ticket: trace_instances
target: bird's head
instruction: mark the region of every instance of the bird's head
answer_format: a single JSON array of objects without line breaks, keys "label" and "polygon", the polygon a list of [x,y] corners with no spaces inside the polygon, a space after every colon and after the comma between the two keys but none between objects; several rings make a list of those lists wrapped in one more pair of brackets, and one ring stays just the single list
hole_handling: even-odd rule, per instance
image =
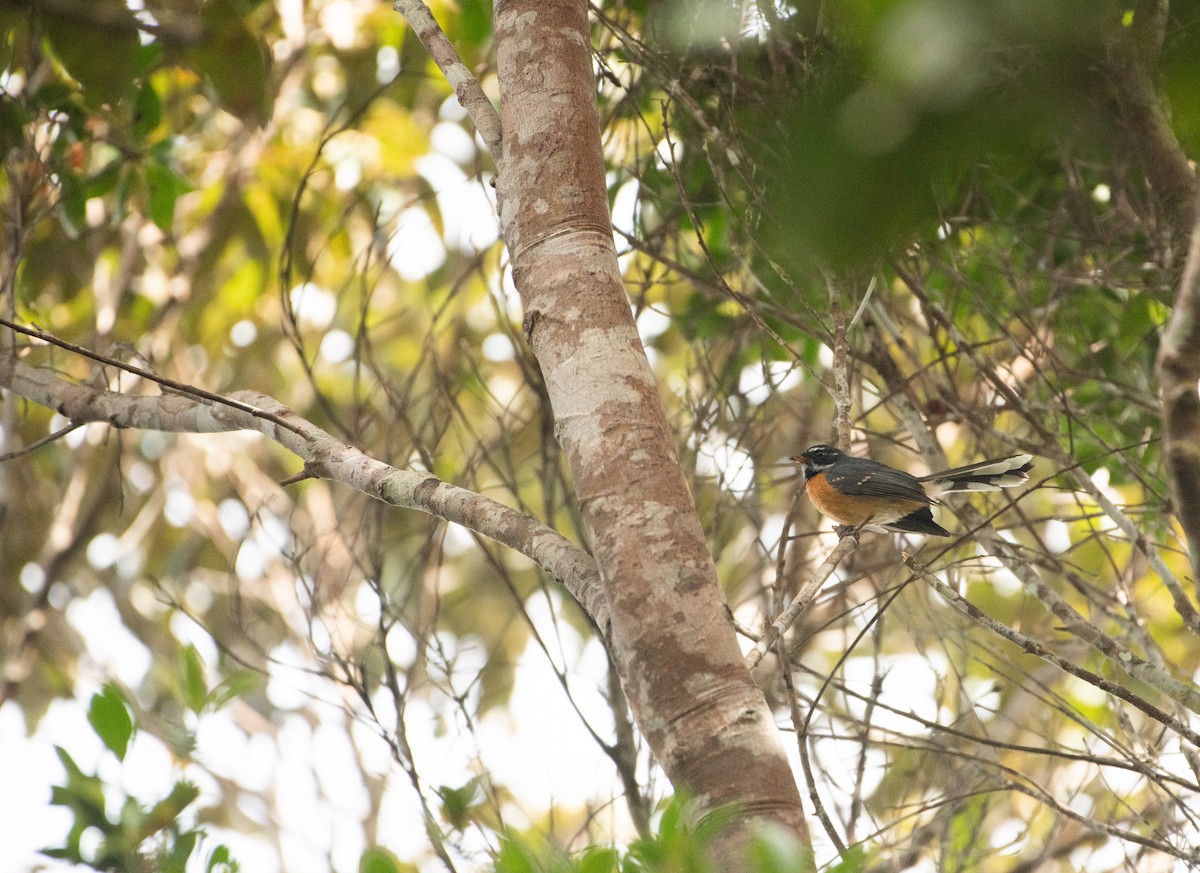
[{"label": "bird's head", "polygon": [[845,454],[837,448],[823,444],[819,444],[810,447],[800,454],[791,458],[793,462],[803,467],[804,475],[806,480],[830,467],[840,459],[844,458]]}]

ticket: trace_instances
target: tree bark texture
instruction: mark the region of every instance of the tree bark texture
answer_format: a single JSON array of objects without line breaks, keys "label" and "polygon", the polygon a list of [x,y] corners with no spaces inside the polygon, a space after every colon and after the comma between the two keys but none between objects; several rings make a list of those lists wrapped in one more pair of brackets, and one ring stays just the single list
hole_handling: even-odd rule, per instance
[{"label": "tree bark texture", "polygon": [[635,717],[656,758],[675,786],[686,789],[706,813],[732,804],[740,823],[717,849],[733,855],[755,821],[775,820],[808,840],[799,795],[770,710],[743,663],[699,518],[676,452],[674,439],[627,300],[613,242],[596,105],[586,5],[582,0],[500,0],[494,8],[504,153],[499,160],[498,193],[502,228],[524,310],[524,331],[541,367],[584,520],[611,609],[610,647]]}]

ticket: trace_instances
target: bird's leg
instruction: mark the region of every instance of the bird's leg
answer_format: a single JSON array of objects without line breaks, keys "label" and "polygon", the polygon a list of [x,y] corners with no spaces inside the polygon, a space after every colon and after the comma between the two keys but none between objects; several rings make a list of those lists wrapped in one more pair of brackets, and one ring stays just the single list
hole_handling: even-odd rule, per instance
[{"label": "bird's leg", "polygon": [[853,537],[857,542],[861,532],[867,525],[871,523],[873,516],[869,516],[857,525],[834,525],[833,530],[840,538]]}]

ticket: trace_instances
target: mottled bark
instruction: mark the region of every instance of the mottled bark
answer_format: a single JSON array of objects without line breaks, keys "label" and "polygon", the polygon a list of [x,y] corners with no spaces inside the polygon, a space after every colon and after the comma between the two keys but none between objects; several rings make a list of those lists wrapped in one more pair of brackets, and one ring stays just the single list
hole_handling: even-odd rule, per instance
[{"label": "mottled bark", "polygon": [[497,163],[501,221],[525,315],[525,334],[540,364],[610,608],[612,654],[620,670],[631,709],[657,760],[675,785],[686,789],[706,813],[730,804],[743,813],[722,847],[731,859],[754,823],[774,819],[807,838],[800,800],[772,715],[744,664],[661,400],[632,316],[617,263],[608,208],[585,4],[582,0],[501,0],[495,12],[504,153]]}]

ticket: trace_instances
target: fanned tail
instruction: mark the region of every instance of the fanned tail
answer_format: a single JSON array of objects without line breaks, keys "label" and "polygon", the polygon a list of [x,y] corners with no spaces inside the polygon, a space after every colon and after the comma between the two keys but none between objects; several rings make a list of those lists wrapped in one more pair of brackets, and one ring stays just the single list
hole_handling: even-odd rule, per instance
[{"label": "fanned tail", "polygon": [[1023,453],[998,459],[989,460],[941,472],[918,479],[927,484],[926,490],[931,497],[953,492],[997,490],[1016,486],[1028,481],[1032,463],[1032,455]]}]

